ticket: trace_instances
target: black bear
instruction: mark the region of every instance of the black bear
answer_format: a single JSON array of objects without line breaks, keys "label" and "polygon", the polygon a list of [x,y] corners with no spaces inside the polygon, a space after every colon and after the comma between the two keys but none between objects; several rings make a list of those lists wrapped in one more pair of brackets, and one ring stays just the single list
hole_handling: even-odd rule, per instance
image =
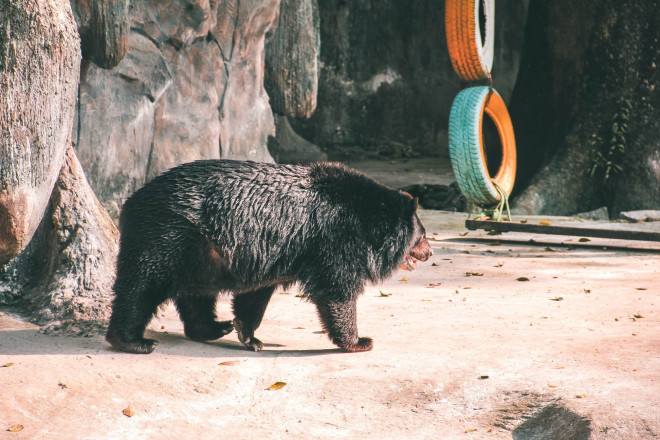
[{"label": "black bear", "polygon": [[[225,160],[203,160],[177,166],[148,182],[125,202],[120,217],[120,240],[112,315],[105,339],[116,349],[133,353],[151,353],[158,341],[143,338],[145,329],[160,304],[171,298],[175,302],[187,337],[197,341],[215,340],[236,329],[239,340],[249,349],[259,351],[264,345],[253,335],[261,322],[268,302],[277,286],[299,283],[305,298],[316,305],[323,325],[330,339],[343,350],[354,352],[371,350],[372,339],[358,336],[356,317],[356,300],[367,282],[380,282],[399,267],[413,271],[417,260],[426,261],[432,253],[422,225],[416,214],[417,200],[408,194],[382,185],[364,174],[335,163],[321,163],[308,166],[296,166]],[[217,295],[223,292],[233,294],[234,321],[218,321],[215,310]]]}]

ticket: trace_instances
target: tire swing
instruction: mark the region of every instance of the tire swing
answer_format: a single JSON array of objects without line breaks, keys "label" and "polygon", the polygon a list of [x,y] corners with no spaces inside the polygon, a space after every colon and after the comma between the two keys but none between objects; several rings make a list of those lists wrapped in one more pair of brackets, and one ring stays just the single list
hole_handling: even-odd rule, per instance
[{"label": "tire swing", "polygon": [[[494,0],[450,0],[446,0],[445,7],[445,23],[447,44],[453,68],[460,78],[466,81],[475,81],[489,78],[492,69],[494,48]],[[483,36],[480,23],[482,13],[485,21]],[[483,1],[483,7],[482,12],[479,11]]]},{"label": "tire swing", "polygon": [[[449,125],[449,149],[452,166],[459,186],[466,198],[476,204],[486,207],[492,206],[506,201],[513,188],[516,172],[516,150],[514,132],[510,117],[505,104],[499,94],[487,86],[481,86],[463,89],[455,98],[450,112]],[[492,178],[487,167],[485,148],[482,129],[484,113],[491,119],[497,128],[502,148],[502,160],[496,175]]]}]

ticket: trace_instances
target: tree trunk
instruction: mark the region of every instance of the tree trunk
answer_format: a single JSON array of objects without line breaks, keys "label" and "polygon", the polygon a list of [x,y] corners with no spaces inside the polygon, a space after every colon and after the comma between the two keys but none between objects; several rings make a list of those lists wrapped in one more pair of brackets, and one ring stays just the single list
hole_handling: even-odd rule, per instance
[{"label": "tree trunk", "polygon": [[527,38],[520,75],[511,103],[511,111],[518,142],[520,175],[516,184],[521,192],[515,200],[514,210],[524,213],[570,215],[606,206],[613,217],[624,210],[656,209],[660,207],[660,72],[660,11],[654,1],[602,1],[574,2],[563,0],[555,2],[531,2]]},{"label": "tree trunk", "polygon": [[63,161],[71,130],[77,93],[80,61],[80,48],[76,25],[67,0],[50,0],[36,2],[32,0],[0,1],[0,266],[6,263],[27,246],[43,215]]}]

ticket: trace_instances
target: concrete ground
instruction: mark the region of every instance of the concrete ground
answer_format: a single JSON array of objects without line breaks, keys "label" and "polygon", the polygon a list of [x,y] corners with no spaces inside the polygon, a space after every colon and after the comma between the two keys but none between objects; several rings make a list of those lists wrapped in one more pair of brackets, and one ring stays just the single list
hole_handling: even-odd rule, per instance
[{"label": "concrete ground", "polygon": [[[339,352],[322,333],[314,308],[296,297],[296,290],[278,293],[273,298],[257,335],[267,346],[259,353],[244,352],[234,333],[210,344],[187,340],[174,309],[170,305],[150,326],[147,334],[161,342],[152,355],[133,355],[112,351],[101,335],[87,338],[41,335],[36,327],[5,313],[0,318],[0,439],[170,439],[195,438],[282,439],[655,439],[660,435],[660,243],[507,233],[497,236],[464,229],[465,214],[420,211],[435,255],[428,262],[419,264],[416,272],[398,272],[382,285],[369,287],[358,303],[359,334],[375,338],[372,352],[349,354]],[[434,167],[423,160],[407,170],[380,163],[380,171],[361,166],[393,186],[392,178]],[[635,225],[579,222],[580,226],[626,227],[660,231],[660,222]],[[549,221],[553,224],[576,224],[576,219],[526,217],[528,222]],[[229,302],[225,297],[217,307],[220,317],[230,318]],[[452,177],[434,169],[440,180],[426,183],[449,183]],[[279,389],[268,390],[276,382],[286,383]]]}]

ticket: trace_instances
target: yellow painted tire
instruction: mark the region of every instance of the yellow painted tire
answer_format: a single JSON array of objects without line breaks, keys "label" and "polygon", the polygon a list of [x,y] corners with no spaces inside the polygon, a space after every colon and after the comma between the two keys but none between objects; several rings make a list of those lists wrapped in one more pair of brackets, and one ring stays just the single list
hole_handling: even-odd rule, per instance
[{"label": "yellow painted tire", "polygon": [[[493,206],[501,200],[501,196],[495,185],[510,195],[514,185],[516,170],[516,149],[514,132],[510,117],[505,104],[499,94],[494,91],[488,99],[489,88],[484,86],[463,89],[455,98],[451,109],[449,123],[449,149],[452,166],[458,185],[467,199],[480,206]],[[484,112],[489,116],[497,128],[502,148],[502,159],[496,175],[492,178],[488,170],[484,148],[483,131],[483,122]]]},{"label": "yellow painted tire", "polygon": [[[494,17],[495,9],[494,4],[495,0],[446,0],[445,7],[445,20],[446,36],[450,58],[454,69],[461,79],[468,81],[474,81],[488,78],[488,74],[492,70],[494,47]],[[485,17],[485,35],[482,36],[479,21],[480,7],[483,1],[483,13]]]}]

